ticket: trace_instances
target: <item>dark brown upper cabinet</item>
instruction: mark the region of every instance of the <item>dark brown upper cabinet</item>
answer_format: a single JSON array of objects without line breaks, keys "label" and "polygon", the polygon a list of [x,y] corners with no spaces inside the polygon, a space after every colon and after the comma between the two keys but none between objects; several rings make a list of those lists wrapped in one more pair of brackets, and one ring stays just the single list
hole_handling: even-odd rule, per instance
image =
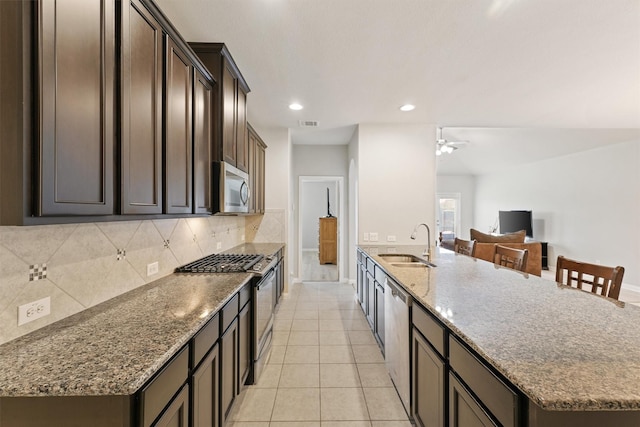
[{"label": "dark brown upper cabinet", "polygon": [[163,209],[162,192],[162,110],[163,88],[163,32],[159,23],[138,0],[131,0],[123,3],[122,11],[121,74],[121,180],[121,208],[123,214],[161,214]]},{"label": "dark brown upper cabinet", "polygon": [[248,144],[248,158],[250,182],[250,192],[249,213],[263,214],[265,207],[265,157],[266,145],[250,124],[247,124]]},{"label": "dark brown upper cabinet", "polygon": [[212,130],[211,126],[212,116],[212,104],[213,90],[212,86],[203,74],[199,71],[195,69],[193,100],[193,171],[194,213],[212,213],[212,169],[211,165],[212,159],[211,153],[212,149]]},{"label": "dark brown upper cabinet", "polygon": [[246,97],[250,90],[227,48],[223,43],[189,43],[202,62],[212,74],[218,85],[214,92],[213,128],[214,132],[214,160],[227,162],[245,172],[249,172],[249,156],[246,115]]},{"label": "dark brown upper cabinet", "polygon": [[193,69],[190,59],[186,56],[171,38],[167,35],[166,48],[166,77],[165,112],[165,213],[192,213],[192,119],[192,86]]},{"label": "dark brown upper cabinet", "polygon": [[114,143],[115,39],[115,0],[86,0],[82,1],[42,1],[37,3],[38,38],[37,43],[39,104],[36,110],[40,120],[37,132],[39,168],[37,175],[37,214],[42,216],[53,215],[109,215],[114,213]]},{"label": "dark brown upper cabinet", "polygon": [[162,218],[164,214],[185,215],[210,213],[211,161],[215,154],[211,147],[213,136],[215,91],[218,83],[153,0],[0,1],[0,127],[4,136],[0,149],[0,225],[19,225],[116,220],[118,214],[138,215],[142,218]]}]

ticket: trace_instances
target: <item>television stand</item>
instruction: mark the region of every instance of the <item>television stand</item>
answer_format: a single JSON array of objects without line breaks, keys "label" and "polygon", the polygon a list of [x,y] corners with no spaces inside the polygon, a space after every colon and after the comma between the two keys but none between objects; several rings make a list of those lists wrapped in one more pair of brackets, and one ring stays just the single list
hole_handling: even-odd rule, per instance
[{"label": "television stand", "polygon": [[530,242],[539,242],[541,245],[541,266],[542,270],[549,270],[548,263],[548,242],[537,241],[537,240],[527,237],[526,236],[525,241],[525,242],[529,243]]}]

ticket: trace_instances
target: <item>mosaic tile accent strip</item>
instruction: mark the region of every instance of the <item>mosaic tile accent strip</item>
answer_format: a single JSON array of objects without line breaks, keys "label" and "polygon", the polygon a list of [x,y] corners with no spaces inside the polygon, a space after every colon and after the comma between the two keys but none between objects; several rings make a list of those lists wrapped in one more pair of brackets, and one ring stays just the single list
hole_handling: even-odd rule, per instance
[{"label": "mosaic tile accent strip", "polygon": [[29,281],[35,281],[43,279],[47,277],[47,267],[46,263],[41,264],[43,265],[36,264],[30,265],[29,270]]}]

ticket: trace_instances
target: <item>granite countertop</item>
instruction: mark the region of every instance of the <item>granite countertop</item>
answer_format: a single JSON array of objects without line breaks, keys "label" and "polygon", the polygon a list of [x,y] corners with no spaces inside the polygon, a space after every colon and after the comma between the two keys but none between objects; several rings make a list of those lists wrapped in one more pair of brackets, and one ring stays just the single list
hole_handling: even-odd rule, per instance
[{"label": "granite countertop", "polygon": [[360,246],[365,251],[415,298],[542,409],[580,411],[640,410],[640,327],[640,308],[559,284],[553,281],[495,266],[491,263],[439,249],[435,251],[432,261],[437,267],[425,270],[393,267],[377,254],[387,252],[421,255],[423,247],[413,246],[378,247]]},{"label": "granite countertop", "polygon": [[[252,278],[252,273],[222,273],[218,274],[172,274],[0,346],[0,397],[25,396],[77,396],[132,395],[179,350],[183,347],[200,328],[238,291]],[[254,253],[272,255],[282,248],[282,244],[245,244],[224,252],[233,253]]]}]

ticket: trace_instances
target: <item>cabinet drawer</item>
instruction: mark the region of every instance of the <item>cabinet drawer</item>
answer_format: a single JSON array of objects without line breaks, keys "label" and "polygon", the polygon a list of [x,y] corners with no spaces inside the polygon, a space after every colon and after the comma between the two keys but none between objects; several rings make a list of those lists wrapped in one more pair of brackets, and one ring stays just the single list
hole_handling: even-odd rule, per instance
[{"label": "cabinet drawer", "polygon": [[414,326],[429,342],[438,352],[442,357],[446,357],[445,352],[445,329],[424,309],[417,304],[412,304],[412,322]]},{"label": "cabinet drawer", "polygon": [[188,370],[189,354],[188,347],[184,347],[161,371],[141,392],[141,421],[140,425],[143,427],[149,427],[181,387],[186,381],[188,376]]},{"label": "cabinet drawer", "polygon": [[251,283],[249,283],[242,288],[239,293],[240,297],[239,308],[242,309],[251,298],[251,294],[252,288]]},{"label": "cabinet drawer", "polygon": [[372,275],[376,274],[374,272],[375,265],[374,261],[370,258],[366,258],[366,262],[367,270],[369,271],[371,275]]},{"label": "cabinet drawer", "polygon": [[459,342],[455,338],[449,337],[450,366],[485,406],[497,419],[504,427],[514,427],[518,425],[518,395],[497,377],[481,362],[473,355]]},{"label": "cabinet drawer", "polygon": [[193,347],[192,356],[193,354],[193,361],[192,366],[196,367],[212,346],[215,344],[219,337],[220,323],[220,317],[217,313],[195,336],[192,343]]},{"label": "cabinet drawer", "polygon": [[386,275],[382,269],[379,266],[375,265],[374,268],[374,276],[375,280],[382,284],[384,284],[384,279],[386,276]]},{"label": "cabinet drawer", "polygon": [[235,294],[233,298],[224,306],[221,312],[222,318],[221,317],[222,329],[223,333],[229,326],[233,321],[237,315],[239,311],[238,303],[239,301],[239,294]]}]

